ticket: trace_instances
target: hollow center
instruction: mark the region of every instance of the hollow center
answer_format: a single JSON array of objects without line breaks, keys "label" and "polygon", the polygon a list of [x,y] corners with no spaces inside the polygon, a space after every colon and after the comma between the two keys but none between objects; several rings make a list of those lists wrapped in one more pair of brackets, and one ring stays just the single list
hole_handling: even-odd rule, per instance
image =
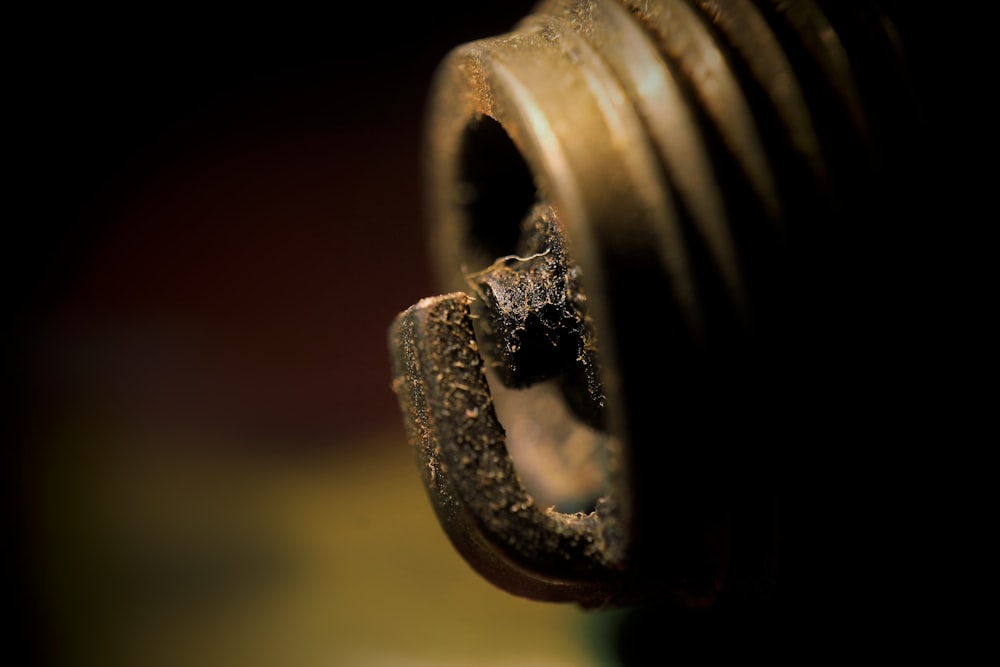
[{"label": "hollow center", "polygon": [[608,434],[591,428],[575,417],[567,405],[560,388],[556,382],[543,382],[524,389],[510,389],[488,371],[487,375],[498,419],[505,429],[507,449],[522,484],[538,506],[568,513],[592,511],[598,498],[606,491],[606,458]]},{"label": "hollow center", "polygon": [[459,192],[468,224],[467,235],[470,269],[476,270],[484,268],[497,258],[515,254],[521,232],[521,223],[535,202],[538,194],[532,172],[517,147],[498,121],[488,117],[483,117],[467,125],[461,143],[460,158]]},{"label": "hollow center", "polygon": [[[506,446],[522,484],[538,505],[569,513],[590,511],[605,488],[606,473],[605,456],[607,435],[590,427],[578,418],[568,406],[563,388],[555,381],[540,382],[527,388],[511,389],[491,372],[487,374],[498,418],[506,433]],[[527,252],[524,223],[540,198],[534,177],[522,154],[499,122],[489,117],[483,117],[470,123],[465,129],[460,146],[458,186],[466,222],[466,269],[473,272],[484,269],[500,258]]]}]

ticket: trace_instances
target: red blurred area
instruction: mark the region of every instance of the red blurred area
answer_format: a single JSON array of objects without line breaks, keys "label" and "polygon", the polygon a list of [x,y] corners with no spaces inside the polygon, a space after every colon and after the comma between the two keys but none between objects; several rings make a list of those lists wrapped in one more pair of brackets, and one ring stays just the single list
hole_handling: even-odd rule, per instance
[{"label": "red blurred area", "polygon": [[119,201],[44,328],[48,381],[58,384],[66,355],[86,377],[60,379],[90,381],[128,411],[146,411],[151,418],[222,420],[230,427],[328,434],[367,428],[377,421],[397,417],[398,409],[390,392],[385,331],[395,312],[433,290],[426,265],[417,178],[416,117],[383,113],[357,128],[322,126],[232,138],[171,159]]},{"label": "red blurred area", "polygon": [[80,393],[111,405],[123,415],[255,432],[325,435],[358,431],[399,416],[389,385],[386,329],[394,314],[435,290],[429,275],[420,194],[420,153],[424,102],[433,69],[450,47],[508,29],[531,7],[527,2],[486,5],[443,1],[432,6],[391,8],[375,17],[323,19],[286,13],[264,16],[140,16],[125,26],[91,15],[46,26],[36,51],[41,70],[29,76],[23,102],[31,129],[26,156],[32,207],[16,233],[26,279],[15,299],[20,328],[18,365],[36,408],[47,409]]}]

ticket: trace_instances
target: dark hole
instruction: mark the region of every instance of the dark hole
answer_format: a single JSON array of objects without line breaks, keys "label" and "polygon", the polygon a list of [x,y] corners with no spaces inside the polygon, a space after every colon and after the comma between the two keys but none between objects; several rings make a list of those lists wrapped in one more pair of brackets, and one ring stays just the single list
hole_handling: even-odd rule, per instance
[{"label": "dark hole", "polygon": [[536,199],[536,188],[530,169],[511,139],[497,121],[488,117],[484,117],[466,127],[461,146],[460,164],[461,168],[460,180],[469,226],[471,260],[484,262],[482,269],[497,258],[515,254],[522,222]]}]

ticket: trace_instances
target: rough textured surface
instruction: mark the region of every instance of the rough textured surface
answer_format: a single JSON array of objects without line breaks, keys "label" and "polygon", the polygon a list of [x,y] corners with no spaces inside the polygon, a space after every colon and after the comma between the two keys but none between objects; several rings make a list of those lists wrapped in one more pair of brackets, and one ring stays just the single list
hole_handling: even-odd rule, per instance
[{"label": "rough textured surface", "polygon": [[606,543],[610,535],[620,535],[608,503],[600,503],[595,512],[568,514],[537,507],[520,483],[504,444],[504,431],[496,417],[472,325],[471,296],[458,293],[423,299],[395,319],[389,336],[394,363],[394,383],[428,494],[450,539],[471,565],[505,588],[528,597],[577,600],[590,607],[605,603],[621,563],[609,562],[608,554],[619,554],[621,549]]},{"label": "rough textured surface", "polygon": [[561,224],[551,206],[540,202],[524,220],[517,254],[498,259],[490,267],[468,277],[469,286],[480,299],[472,303],[484,354],[507,387],[524,387],[549,379],[557,379],[571,407],[585,421],[595,427],[602,426],[604,398],[599,377],[596,339],[586,313],[586,298],[580,283],[580,270],[570,256]]}]

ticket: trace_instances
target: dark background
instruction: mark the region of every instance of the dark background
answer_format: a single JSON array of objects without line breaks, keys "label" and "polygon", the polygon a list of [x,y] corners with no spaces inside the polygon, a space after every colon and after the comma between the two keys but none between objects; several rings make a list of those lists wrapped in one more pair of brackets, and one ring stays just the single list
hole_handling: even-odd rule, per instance
[{"label": "dark background", "polygon": [[[375,446],[378,455],[406,458],[398,409],[391,389],[385,331],[394,314],[435,290],[428,266],[420,198],[420,146],[425,97],[433,68],[453,45],[508,30],[533,2],[448,2],[369,5],[299,14],[289,9],[224,14],[175,8],[126,12],[85,11],[18,17],[8,24],[18,46],[7,63],[8,145],[12,146],[6,233],[7,378],[12,436],[3,451],[10,512],[6,532],[15,564],[4,596],[13,603],[10,646],[33,653],[35,664],[66,657],[65,625],[106,611],[101,599],[84,598],[54,612],[50,575],[83,558],[75,547],[94,527],[73,513],[102,484],[108,469],[133,471],[121,441],[156,464],[184,449],[221,449],[223,459],[271,466]],[[916,550],[955,543],[954,476],[951,468],[982,409],[977,396],[965,401],[964,371],[981,367],[979,318],[996,300],[979,294],[993,263],[980,262],[979,230],[990,224],[982,172],[965,160],[969,151],[990,155],[981,147],[980,42],[965,37],[966,22],[899,4],[918,73],[929,133],[915,138],[930,174],[926,208],[913,221],[900,266],[916,271],[908,299],[923,308],[911,331],[914,362],[941,379],[933,396],[921,396],[919,418],[899,425],[892,451],[906,451],[898,473],[926,483],[884,486],[904,513],[897,526],[920,525],[916,541],[894,549],[891,558],[917,558]],[[892,573],[916,597],[944,594],[955,609],[952,586],[962,573],[943,558],[925,566],[922,558]],[[927,437],[935,443],[929,455],[907,445]],[[69,654],[76,665],[96,656]]]},{"label": "dark background", "polygon": [[[113,624],[116,577],[95,578],[106,552],[120,553],[95,536],[128,499],[92,507],[111,474],[139,480],[139,487],[170,486],[156,501],[134,500],[137,506],[159,507],[163,497],[201,497],[184,485],[203,472],[210,487],[226,488],[227,475],[206,463],[179,463],[181,482],[167,484],[171,462],[212,451],[225,471],[242,465],[315,467],[337,455],[411,460],[390,378],[386,333],[392,317],[419,298],[435,293],[426,256],[419,162],[424,105],[432,71],[451,47],[510,29],[532,2],[445,2],[331,5],[308,12],[274,7],[228,11],[172,7],[23,13],[8,24],[18,49],[6,69],[10,167],[6,249],[7,369],[11,435],[4,449],[11,567],[4,596],[11,604],[10,646],[33,656],[29,663],[116,661]],[[437,526],[405,527],[394,527],[399,558],[406,559],[413,531],[446,545]],[[168,574],[147,574],[144,580],[191,582],[173,568]],[[361,608],[363,600],[340,599],[329,604]],[[422,496],[405,497],[431,518]],[[159,610],[161,591],[141,598]],[[200,515],[216,496],[185,511]],[[415,467],[402,482],[420,485]],[[196,544],[182,535],[170,545]]]},{"label": "dark background", "polygon": [[254,364],[249,373],[284,372],[292,377],[253,381],[235,401],[275,426],[324,430],[356,427],[385,412],[384,378],[370,366],[384,355],[383,325],[402,307],[429,293],[421,211],[418,155],[424,101],[432,70],[450,47],[510,28],[531,3],[462,3],[447,1],[338,14],[141,12],[61,14],[18,26],[29,35],[12,75],[25,85],[10,100],[18,119],[11,136],[19,148],[12,194],[25,205],[10,221],[11,251],[19,266],[10,302],[30,346],[39,342],[38,333],[121,318],[165,318],[217,332],[240,332],[258,341],[258,348],[232,352],[234,364]]}]

